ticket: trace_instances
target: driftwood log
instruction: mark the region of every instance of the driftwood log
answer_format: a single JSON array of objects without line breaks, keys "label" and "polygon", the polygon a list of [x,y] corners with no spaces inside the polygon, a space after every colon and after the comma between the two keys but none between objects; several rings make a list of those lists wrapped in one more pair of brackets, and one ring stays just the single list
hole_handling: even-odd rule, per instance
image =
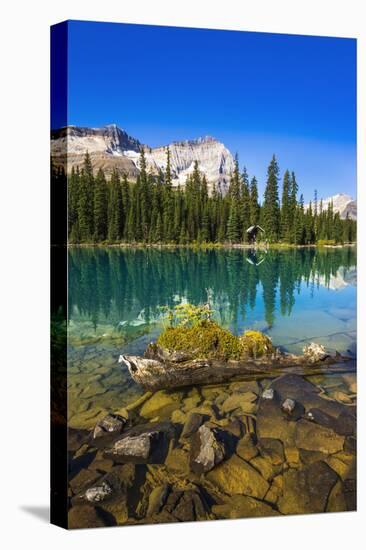
[{"label": "driftwood log", "polygon": [[171,389],[186,386],[208,384],[217,384],[250,377],[276,377],[285,373],[304,375],[335,373],[347,373],[355,371],[356,365],[352,358],[338,354],[332,356],[328,355],[320,360],[310,362],[307,356],[283,353],[277,350],[273,355],[255,359],[242,360],[194,359],[183,352],[169,352],[154,344],[149,344],[144,356],[120,355],[119,362],[127,366],[133,380],[149,391],[155,391],[161,389]]}]

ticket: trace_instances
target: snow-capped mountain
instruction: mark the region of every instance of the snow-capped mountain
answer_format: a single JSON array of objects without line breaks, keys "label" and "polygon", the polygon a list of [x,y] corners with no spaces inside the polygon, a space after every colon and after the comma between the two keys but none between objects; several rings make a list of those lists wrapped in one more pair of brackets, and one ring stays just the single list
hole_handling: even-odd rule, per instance
[{"label": "snow-capped mountain", "polygon": [[121,173],[125,173],[131,178],[135,178],[139,171],[140,149],[144,148],[148,170],[155,174],[160,170],[165,170],[167,157],[166,151],[169,146],[173,185],[184,184],[187,176],[193,171],[195,161],[198,160],[200,172],[204,172],[210,186],[219,185],[224,192],[226,190],[234,164],[233,156],[223,144],[214,138],[208,136],[194,140],[175,142],[162,147],[151,148],[142,144],[115,125],[109,125],[102,128],[84,128],[73,126],[69,126],[53,132],[51,136],[51,151],[53,162],[57,165],[66,165],[67,158],[67,171],[71,171],[72,167],[81,166],[86,151],[88,151],[95,169],[102,167],[106,174],[110,175],[114,167]]},{"label": "snow-capped mountain", "polygon": [[333,208],[334,212],[339,212],[342,219],[345,219],[348,213],[349,218],[356,220],[357,218],[357,201],[355,200],[349,195],[341,193],[335,195],[322,200],[323,210],[328,208],[329,203],[332,201],[333,203]]}]

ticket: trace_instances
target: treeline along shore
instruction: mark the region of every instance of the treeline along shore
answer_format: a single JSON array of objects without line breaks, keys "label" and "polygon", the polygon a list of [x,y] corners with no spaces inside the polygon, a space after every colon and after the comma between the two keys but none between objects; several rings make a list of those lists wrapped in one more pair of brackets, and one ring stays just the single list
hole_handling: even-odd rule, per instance
[{"label": "treeline along shore", "polygon": [[[83,165],[73,170],[67,178],[68,194],[68,235],[70,244],[168,244],[182,245],[211,243],[233,245],[248,244],[248,227],[259,225],[264,231],[258,233],[258,240],[271,244],[277,243],[300,246],[319,244],[340,244],[356,242],[356,221],[349,218],[341,219],[340,214],[334,211],[331,201],[325,209],[315,189],[314,200],[305,208],[303,196],[299,191],[295,173],[285,170],[281,185],[279,174],[279,168],[275,155],[269,164],[263,202],[259,201],[257,180],[254,176],[250,181],[245,168],[240,172],[238,157],[235,161],[235,165],[226,194],[214,185],[210,193],[205,175],[201,173],[197,161],[184,187],[173,187],[169,148],[167,150],[166,170],[154,175],[148,172],[143,149],[140,158],[140,171],[136,182],[129,182],[126,175],[121,176],[116,169],[108,182],[101,168],[95,175],[89,154],[85,154]],[[66,184],[66,176],[63,169],[52,166],[52,178],[55,185]]]}]

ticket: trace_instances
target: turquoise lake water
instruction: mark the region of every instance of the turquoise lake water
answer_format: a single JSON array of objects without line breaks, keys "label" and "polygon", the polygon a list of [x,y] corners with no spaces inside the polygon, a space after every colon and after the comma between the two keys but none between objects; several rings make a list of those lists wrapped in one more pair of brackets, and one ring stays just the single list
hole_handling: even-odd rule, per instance
[{"label": "turquoise lake water", "polygon": [[[182,302],[206,303],[208,294],[218,322],[238,334],[248,329],[261,330],[271,337],[274,344],[292,352],[300,352],[307,342],[314,341],[321,343],[329,350],[356,354],[356,249],[351,247],[317,249],[313,248],[260,251],[244,249],[195,250],[187,249],[157,249],[73,248],[69,250],[69,355],[70,383],[78,408],[82,399],[93,398],[95,404],[103,408],[103,396],[108,391],[108,401],[121,403],[121,395],[130,398],[142,392],[116,362],[120,352],[142,354],[150,341],[155,339],[163,327],[161,306],[172,306]],[[86,418],[89,405],[83,413]]]}]

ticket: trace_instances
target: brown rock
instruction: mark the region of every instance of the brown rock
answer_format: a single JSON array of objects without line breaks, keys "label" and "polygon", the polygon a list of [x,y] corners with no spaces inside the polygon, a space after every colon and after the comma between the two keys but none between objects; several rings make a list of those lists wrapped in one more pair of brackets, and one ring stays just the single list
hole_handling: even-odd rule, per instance
[{"label": "brown rock", "polygon": [[299,470],[290,469],[283,473],[283,494],[279,499],[277,505],[281,513],[288,514],[315,513],[325,511],[329,495],[336,482],[338,481],[338,476],[328,465],[323,462],[316,462]]},{"label": "brown rock", "polygon": [[347,510],[347,506],[345,497],[343,489],[343,485],[341,481],[337,481],[331,491],[329,495],[326,511],[329,512],[339,512]]},{"label": "brown rock", "polygon": [[330,454],[334,453],[343,449],[344,441],[344,437],[337,434],[332,430],[323,426],[302,419],[296,423],[295,440],[296,446],[299,448],[311,451],[318,451]]},{"label": "brown rock", "polygon": [[260,475],[256,469],[247,462],[243,460],[234,454],[232,457],[215,468],[206,475],[207,479],[210,481],[226,494],[233,495],[237,494],[251,496],[255,498],[263,499],[269,488],[268,482]]},{"label": "brown rock", "polygon": [[208,418],[203,415],[195,412],[188,414],[187,420],[184,426],[181,436],[183,438],[187,438],[189,437],[198,430],[203,423],[203,422]]},{"label": "brown rock", "polygon": [[[274,468],[270,460],[261,456],[257,456],[250,461],[250,464],[255,467],[255,469],[259,471],[263,478],[267,480],[271,480],[275,474],[276,473]],[[278,474],[278,469],[277,472]]]},{"label": "brown rock", "polygon": [[258,442],[259,446],[260,452],[263,456],[269,458],[272,463],[276,465],[280,464],[285,461],[284,454],[284,448],[282,443],[280,440],[272,438],[263,438]]},{"label": "brown rock", "polygon": [[106,526],[106,523],[98,513],[96,508],[92,506],[81,505],[79,506],[75,506],[70,509],[68,513],[68,528],[70,529],[93,528]]},{"label": "brown rock", "polygon": [[219,519],[232,519],[248,517],[261,517],[278,515],[280,514],[269,505],[254,498],[240,495],[234,495],[229,498],[225,499],[225,503],[212,506],[212,511]]},{"label": "brown rock", "polygon": [[255,444],[255,437],[252,433],[248,433],[242,438],[241,438],[237,444],[236,451],[237,455],[244,460],[249,461],[253,458],[258,455],[258,449]]}]

